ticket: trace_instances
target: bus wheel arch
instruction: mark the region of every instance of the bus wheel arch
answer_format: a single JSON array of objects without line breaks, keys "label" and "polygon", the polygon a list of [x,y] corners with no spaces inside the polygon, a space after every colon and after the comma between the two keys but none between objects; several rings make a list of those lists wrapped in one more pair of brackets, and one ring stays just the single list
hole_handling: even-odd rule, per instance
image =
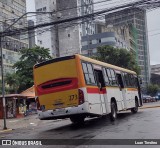
[{"label": "bus wheel arch", "polygon": [[138,111],[138,105],[139,107],[138,102],[138,97],[136,95],[135,100],[135,107],[131,108],[131,112],[133,113],[137,113]]},{"label": "bus wheel arch", "polygon": [[110,115],[110,119],[111,121],[115,121],[117,117],[117,112],[118,108],[117,107],[117,103],[115,98],[111,98],[110,104],[111,110],[110,114],[108,115]]}]

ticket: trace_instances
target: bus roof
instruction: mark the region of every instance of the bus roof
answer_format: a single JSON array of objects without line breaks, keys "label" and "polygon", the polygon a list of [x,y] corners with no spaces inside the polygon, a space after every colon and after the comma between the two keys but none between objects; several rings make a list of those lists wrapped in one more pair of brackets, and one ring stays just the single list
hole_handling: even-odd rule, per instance
[{"label": "bus roof", "polygon": [[136,72],[123,68],[113,65],[103,62],[93,59],[87,57],[77,54],[75,55],[80,58],[82,60],[92,63],[99,65],[100,65],[111,68],[117,70],[129,73],[134,74],[136,74]]},{"label": "bus roof", "polygon": [[36,68],[49,64],[62,61],[72,59],[76,58],[75,57],[75,56],[82,60],[92,63],[99,65],[100,65],[111,68],[117,70],[129,73],[136,74],[136,72],[123,68],[113,65],[103,62],[93,59],[83,56],[79,54],[76,54],[74,55],[62,57],[57,58],[46,61],[38,64],[34,65],[34,68]]}]

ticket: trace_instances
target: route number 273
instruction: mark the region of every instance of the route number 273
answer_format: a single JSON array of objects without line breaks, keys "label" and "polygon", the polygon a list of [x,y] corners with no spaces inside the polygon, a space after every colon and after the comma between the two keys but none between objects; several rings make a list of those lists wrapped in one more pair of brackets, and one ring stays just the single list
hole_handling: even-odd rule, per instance
[{"label": "route number 273", "polygon": [[77,100],[78,98],[77,94],[73,94],[75,95],[70,95],[69,97],[69,101]]}]

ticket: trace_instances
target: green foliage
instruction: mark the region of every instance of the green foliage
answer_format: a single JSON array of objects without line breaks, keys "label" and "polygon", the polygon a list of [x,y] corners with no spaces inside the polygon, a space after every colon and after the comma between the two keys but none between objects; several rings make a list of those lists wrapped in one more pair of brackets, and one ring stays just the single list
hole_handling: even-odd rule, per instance
[{"label": "green foliage", "polygon": [[8,84],[9,87],[5,88],[11,93],[17,93],[18,89],[19,89],[20,81],[18,75],[15,73],[12,74],[8,73],[7,73],[5,77],[5,83]]},{"label": "green foliage", "polygon": [[43,62],[52,58],[51,57],[49,54],[49,49],[47,49],[36,46],[36,47],[28,49],[23,49],[19,52],[21,53],[20,61],[16,62],[13,67],[16,68],[16,73],[12,74],[8,74],[6,77],[6,81],[7,83],[13,91],[18,92],[16,91],[20,92],[32,86],[33,86],[33,66],[38,63]]},{"label": "green foliage", "polygon": [[160,87],[158,85],[154,84],[149,84],[147,87],[147,94],[153,96],[155,96],[156,95],[159,90],[160,92]]},{"label": "green foliage", "polygon": [[[13,90],[9,87],[5,86],[5,94],[9,94],[12,93]],[[2,95],[2,81],[0,79],[0,95]]]},{"label": "green foliage", "polygon": [[137,74],[140,74],[140,69],[136,61],[136,59],[135,54],[134,54],[130,52],[125,49],[121,49],[115,48],[111,46],[101,46],[103,47],[98,47],[97,50],[97,54],[94,56],[92,58],[105,62],[121,67],[129,69],[137,72]]}]

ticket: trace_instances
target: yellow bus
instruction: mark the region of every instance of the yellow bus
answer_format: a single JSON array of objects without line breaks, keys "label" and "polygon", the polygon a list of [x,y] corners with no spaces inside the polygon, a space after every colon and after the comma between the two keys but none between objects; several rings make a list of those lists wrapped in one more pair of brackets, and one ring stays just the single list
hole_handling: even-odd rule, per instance
[{"label": "yellow bus", "polygon": [[54,59],[34,65],[34,82],[37,99],[38,113],[39,119],[44,120],[57,119],[70,118],[73,123],[83,122],[86,117],[96,117],[109,114],[112,121],[114,121],[117,117],[118,112],[130,109],[134,114],[138,111],[138,107],[142,106],[142,102],[140,90],[140,85],[138,77],[136,72],[126,69],[102,62],[77,54],[77,55],[63,57]]}]

